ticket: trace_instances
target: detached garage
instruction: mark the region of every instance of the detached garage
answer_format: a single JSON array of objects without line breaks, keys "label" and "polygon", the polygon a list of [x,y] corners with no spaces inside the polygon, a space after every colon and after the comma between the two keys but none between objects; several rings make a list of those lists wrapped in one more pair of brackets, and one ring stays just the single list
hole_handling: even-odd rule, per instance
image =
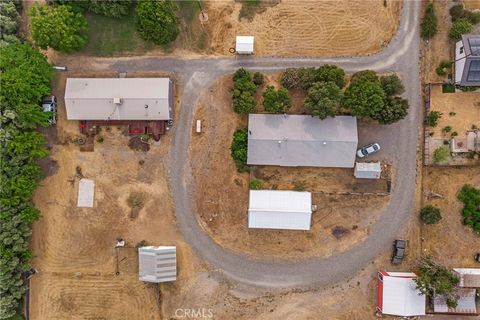
[{"label": "detached garage", "polygon": [[284,191],[268,190],[250,190],[248,216],[248,228],[278,229],[297,230],[310,230],[311,225],[312,205],[312,200],[311,193],[307,192]]}]

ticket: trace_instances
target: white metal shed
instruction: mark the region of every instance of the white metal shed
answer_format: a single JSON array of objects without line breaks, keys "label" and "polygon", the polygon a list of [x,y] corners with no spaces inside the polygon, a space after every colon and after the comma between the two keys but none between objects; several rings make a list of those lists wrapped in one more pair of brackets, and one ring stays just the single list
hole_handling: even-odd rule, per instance
[{"label": "white metal shed", "polygon": [[156,283],[172,281],[176,280],[176,246],[145,246],[138,249],[139,257],[139,280],[143,281]]},{"label": "white metal shed", "polygon": [[416,273],[408,272],[394,272],[380,271],[378,274],[378,289],[377,287],[378,300],[377,309],[383,314],[384,314],[408,317],[421,315],[425,315],[426,305],[426,297],[416,288],[416,284],[413,279],[417,277]]},{"label": "white metal shed", "polygon": [[381,166],[380,162],[368,163],[362,163],[356,162],[354,173],[355,178],[360,179],[379,179],[381,176]]},{"label": "white metal shed", "polygon": [[254,37],[252,36],[237,36],[236,39],[236,45],[235,49],[236,53],[241,54],[253,54],[254,48]]},{"label": "white metal shed", "polygon": [[311,225],[312,205],[312,198],[310,192],[281,191],[273,190],[250,190],[248,214],[248,228],[254,228],[277,229],[300,230],[310,230]]},{"label": "white metal shed", "polygon": [[95,184],[93,180],[87,179],[80,179],[79,183],[78,194],[77,203],[77,207],[85,207],[92,208],[94,203],[94,190]]}]

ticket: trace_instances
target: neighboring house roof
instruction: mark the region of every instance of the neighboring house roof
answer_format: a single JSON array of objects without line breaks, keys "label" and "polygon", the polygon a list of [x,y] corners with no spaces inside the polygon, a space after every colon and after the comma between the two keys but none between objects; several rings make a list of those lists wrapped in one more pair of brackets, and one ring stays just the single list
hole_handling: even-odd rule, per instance
[{"label": "neighboring house roof", "polygon": [[143,281],[156,283],[172,281],[176,280],[176,246],[145,246],[138,249],[139,259],[139,280]]},{"label": "neighboring house roof", "polygon": [[351,168],[354,166],[357,144],[358,143],[356,118],[349,116],[339,116],[322,120],[317,117],[301,115],[250,114],[248,126],[248,164],[257,165],[302,166],[325,167],[347,167]]},{"label": "neighboring house roof", "polygon": [[459,286],[461,287],[476,288],[480,288],[480,268],[454,268],[453,270],[456,272],[460,279]]},{"label": "neighboring house roof", "polygon": [[408,272],[394,272],[380,271],[378,274],[378,301],[377,308],[381,313],[385,314],[401,316],[410,316],[425,315],[426,303],[426,298],[416,287],[416,285],[413,279],[417,277],[416,273]]},{"label": "neighboring house roof", "polygon": [[463,86],[480,86],[480,35],[466,34],[468,35],[462,35],[462,39],[456,43],[455,58],[455,82]]},{"label": "neighboring house roof", "polygon": [[248,219],[249,228],[283,229],[296,230],[309,230],[311,225],[312,203],[311,192],[305,192],[285,191],[269,190],[250,190],[249,198]]},{"label": "neighboring house roof", "polygon": [[381,166],[380,162],[368,163],[362,163],[356,162],[355,166],[354,173],[355,178],[364,179],[379,179],[381,175]]},{"label": "neighboring house roof", "polygon": [[68,78],[66,83],[65,98],[65,103],[67,115],[67,119],[72,120],[167,120],[171,119],[172,98],[172,85],[170,79],[166,78]]},{"label": "neighboring house roof", "polygon": [[442,295],[436,295],[433,300],[434,313],[466,314],[477,314],[476,304],[475,300],[476,296],[476,289],[466,288],[458,288],[455,293],[458,298],[457,303],[457,307],[453,308],[448,307],[446,297]]},{"label": "neighboring house roof", "polygon": [[237,36],[236,39],[236,45],[235,49],[237,53],[249,53],[247,54],[253,53],[254,47],[254,37],[252,36]]},{"label": "neighboring house roof", "polygon": [[95,184],[93,180],[81,178],[79,182],[78,196],[77,201],[77,207],[87,207],[92,208],[94,204],[94,190]]}]

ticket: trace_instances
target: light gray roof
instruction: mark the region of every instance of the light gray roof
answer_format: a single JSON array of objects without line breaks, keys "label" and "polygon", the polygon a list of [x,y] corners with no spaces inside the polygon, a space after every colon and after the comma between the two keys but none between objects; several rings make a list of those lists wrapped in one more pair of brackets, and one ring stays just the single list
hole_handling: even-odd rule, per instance
[{"label": "light gray roof", "polygon": [[65,98],[65,103],[67,114],[67,119],[72,120],[169,120],[171,117],[172,100],[171,93],[172,88],[170,79],[166,78],[68,78],[66,83]]},{"label": "light gray roof", "polygon": [[159,283],[162,282],[172,281],[176,280],[176,246],[145,246],[138,249],[139,259],[139,280],[147,282]]},{"label": "light gray roof", "polygon": [[460,85],[465,86],[480,86],[480,35],[466,34],[468,35],[462,35],[462,40],[465,52],[465,63],[464,63],[462,76],[460,81]]},{"label": "light gray roof", "polygon": [[248,155],[247,164],[260,165],[301,166],[328,167],[353,167],[358,140],[356,118],[349,116],[339,116],[322,120],[316,117],[303,115],[249,114]]},{"label": "light gray roof", "polygon": [[379,179],[381,175],[381,166],[380,162],[368,163],[361,163],[357,162],[355,166],[354,173],[355,178],[360,179]]}]

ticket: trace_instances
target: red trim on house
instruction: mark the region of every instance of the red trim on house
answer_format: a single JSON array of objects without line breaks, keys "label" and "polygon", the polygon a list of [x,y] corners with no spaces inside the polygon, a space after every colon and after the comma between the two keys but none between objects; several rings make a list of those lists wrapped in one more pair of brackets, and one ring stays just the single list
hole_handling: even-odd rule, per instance
[{"label": "red trim on house", "polygon": [[[382,312],[383,308],[383,280],[380,280],[380,277],[378,277],[377,282],[377,310],[381,312]],[[379,272],[379,274],[383,275],[382,272]]]}]

